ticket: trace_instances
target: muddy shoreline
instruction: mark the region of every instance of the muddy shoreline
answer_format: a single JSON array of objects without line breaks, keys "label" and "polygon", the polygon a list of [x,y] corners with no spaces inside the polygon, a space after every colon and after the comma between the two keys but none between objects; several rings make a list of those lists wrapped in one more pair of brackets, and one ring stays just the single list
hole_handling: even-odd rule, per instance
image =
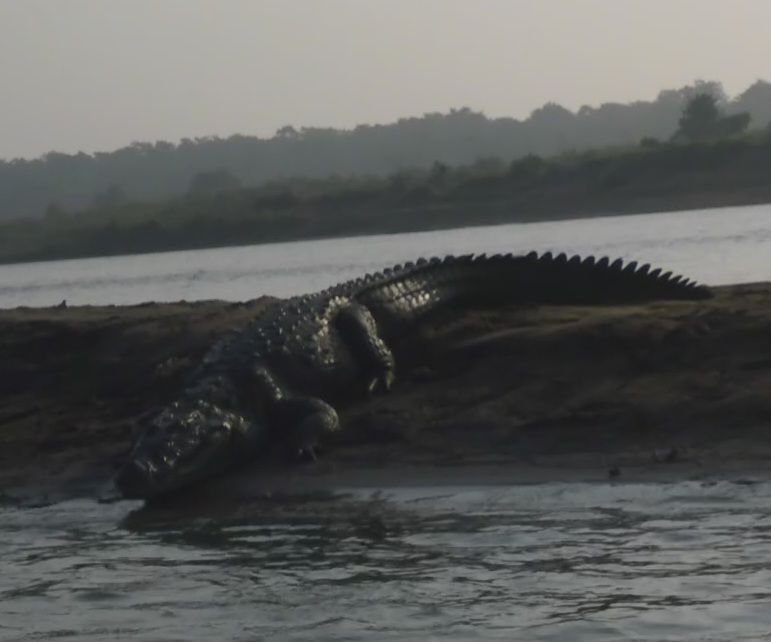
[{"label": "muddy shoreline", "polygon": [[[342,408],[343,432],[325,447],[320,463],[289,468],[268,463],[209,484],[204,492],[252,494],[337,487],[463,483],[523,483],[552,480],[643,481],[728,478],[740,481],[771,477],[771,283],[715,287],[715,299],[699,302],[662,302],[633,306],[513,306],[492,311],[451,315],[422,329],[428,347],[401,361],[397,385],[391,393]],[[76,495],[96,496],[110,493],[110,478],[132,443],[137,419],[170,397],[210,344],[224,331],[242,326],[269,303],[267,298],[243,303],[209,302],[92,307],[0,310],[0,501],[53,499]]]}]

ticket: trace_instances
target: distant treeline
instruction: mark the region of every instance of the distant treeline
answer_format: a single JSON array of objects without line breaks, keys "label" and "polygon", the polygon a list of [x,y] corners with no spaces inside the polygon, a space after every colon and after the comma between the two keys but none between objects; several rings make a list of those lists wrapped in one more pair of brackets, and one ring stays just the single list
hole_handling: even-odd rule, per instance
[{"label": "distant treeline", "polygon": [[104,204],[74,216],[51,208],[44,220],[11,222],[0,227],[0,262],[146,252],[373,233],[400,232],[496,223],[771,202],[771,129],[728,139],[705,142],[660,142],[650,138],[635,146],[564,154],[548,159],[532,154],[508,163],[493,157],[458,167],[436,162],[430,168],[396,172],[390,176],[283,180],[261,186],[190,194],[159,203]]},{"label": "distant treeline", "polygon": [[156,200],[187,194],[217,193],[227,188],[260,186],[269,181],[296,176],[312,178],[358,175],[384,176],[417,168],[427,168],[436,162],[452,167],[474,163],[478,159],[497,157],[509,161],[533,155],[549,156],[607,146],[634,144],[647,137],[667,141],[678,128],[678,120],[686,102],[699,93],[713,94],[721,111],[728,115],[747,112],[751,118],[750,129],[763,129],[771,120],[771,83],[760,80],[730,101],[718,82],[700,82],[680,89],[662,91],[654,101],[641,101],[628,104],[607,103],[597,107],[584,106],[574,113],[552,102],[534,111],[527,119],[491,118],[467,108],[403,119],[389,125],[362,125],[350,130],[283,127],[270,139],[239,135],[226,138],[183,139],[178,145],[167,142],[137,143],[112,152],[70,155],[52,152],[38,159],[0,161],[0,220],[76,211],[92,207],[118,207],[129,202]]}]

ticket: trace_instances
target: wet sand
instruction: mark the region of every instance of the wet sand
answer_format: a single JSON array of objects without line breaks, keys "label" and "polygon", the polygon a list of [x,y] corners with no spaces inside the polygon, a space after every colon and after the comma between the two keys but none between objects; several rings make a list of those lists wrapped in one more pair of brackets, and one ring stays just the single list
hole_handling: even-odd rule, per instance
[{"label": "wet sand", "polygon": [[[198,492],[255,496],[273,492],[398,485],[521,483],[555,480],[640,481],[726,478],[749,481],[771,475],[771,283],[715,288],[715,299],[699,302],[661,302],[635,306],[513,306],[491,311],[447,315],[422,329],[420,341],[399,347],[399,378],[392,393],[356,402],[340,410],[344,430],[324,447],[319,463],[287,466],[266,462],[211,483]],[[218,302],[0,310],[0,501],[110,494],[110,478],[134,441],[136,420],[169,399],[212,342],[225,330],[242,326],[270,302],[266,298],[242,304]]]}]

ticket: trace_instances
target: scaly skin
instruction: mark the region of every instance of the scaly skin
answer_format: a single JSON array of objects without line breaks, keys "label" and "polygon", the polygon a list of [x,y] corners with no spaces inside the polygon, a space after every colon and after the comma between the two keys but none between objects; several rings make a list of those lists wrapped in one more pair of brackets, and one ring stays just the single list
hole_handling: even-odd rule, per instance
[{"label": "scaly skin", "polygon": [[389,389],[395,377],[395,361],[391,348],[398,338],[417,328],[420,321],[441,310],[514,304],[620,304],[662,299],[700,299],[710,297],[709,289],[648,267],[602,259],[530,254],[526,256],[470,256],[421,260],[337,285],[324,291],[280,301],[238,333],[223,337],[207,354],[180,397],[152,418],[115,481],[125,497],[148,499],[177,490],[252,460],[273,443],[280,443],[293,452],[315,458],[314,447],[325,434],[339,429],[338,415],[331,405]]}]

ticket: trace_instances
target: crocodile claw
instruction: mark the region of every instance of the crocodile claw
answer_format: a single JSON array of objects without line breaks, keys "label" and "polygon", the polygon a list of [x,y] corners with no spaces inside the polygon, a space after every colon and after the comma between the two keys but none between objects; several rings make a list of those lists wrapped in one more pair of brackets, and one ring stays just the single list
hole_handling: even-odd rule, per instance
[{"label": "crocodile claw", "polygon": [[387,371],[372,378],[367,385],[368,394],[372,395],[379,391],[386,392],[390,391],[395,379],[395,374],[391,371]]},{"label": "crocodile claw", "polygon": [[297,454],[297,461],[305,461],[314,462],[318,461],[318,457],[315,451],[314,446],[310,445],[306,445],[298,449]]}]

